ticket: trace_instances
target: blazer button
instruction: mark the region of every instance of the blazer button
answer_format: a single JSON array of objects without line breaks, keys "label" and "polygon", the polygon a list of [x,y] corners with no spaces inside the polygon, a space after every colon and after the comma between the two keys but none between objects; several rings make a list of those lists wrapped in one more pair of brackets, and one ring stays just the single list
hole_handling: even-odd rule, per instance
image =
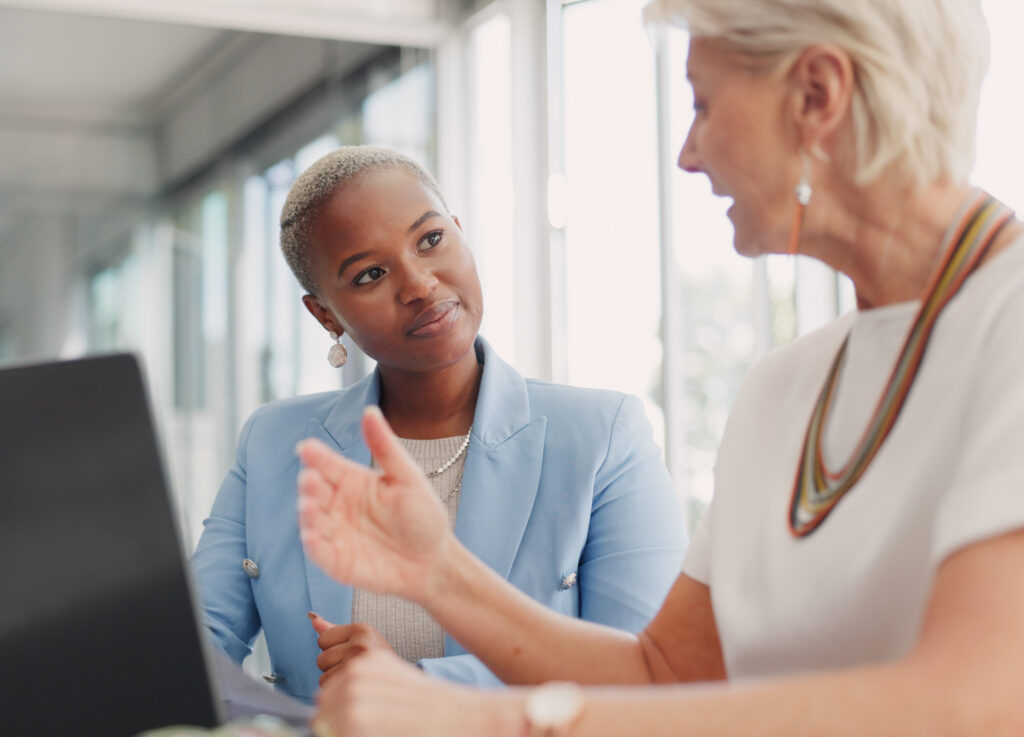
[{"label": "blazer button", "polygon": [[576,572],[572,572],[563,577],[560,584],[560,589],[565,590],[573,587],[577,583],[578,577]]},{"label": "blazer button", "polygon": [[247,558],[242,561],[242,568],[248,577],[252,579],[257,579],[260,575],[260,567],[256,562],[248,558]]},{"label": "blazer button", "polygon": [[277,672],[271,672],[273,673],[263,675],[262,678],[266,681],[270,683],[277,683],[285,681],[286,679],[284,675]]}]

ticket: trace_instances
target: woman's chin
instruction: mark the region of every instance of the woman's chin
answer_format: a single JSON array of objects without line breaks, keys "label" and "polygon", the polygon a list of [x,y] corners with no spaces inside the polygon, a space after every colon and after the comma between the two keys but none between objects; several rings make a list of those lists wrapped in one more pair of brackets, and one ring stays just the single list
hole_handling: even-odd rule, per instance
[{"label": "woman's chin", "polygon": [[768,227],[746,227],[734,222],[734,229],[733,246],[736,253],[745,257],[754,258],[767,254],[787,252],[783,244]]},{"label": "woman's chin", "polygon": [[734,233],[733,246],[736,253],[742,256],[752,258],[758,256],[761,252],[759,240],[751,234],[743,232],[740,228],[734,228]]}]

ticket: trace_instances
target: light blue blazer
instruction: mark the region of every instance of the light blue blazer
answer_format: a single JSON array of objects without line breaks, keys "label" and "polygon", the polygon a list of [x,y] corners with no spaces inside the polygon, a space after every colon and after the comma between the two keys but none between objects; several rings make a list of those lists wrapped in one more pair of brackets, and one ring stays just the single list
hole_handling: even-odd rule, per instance
[{"label": "light blue blazer", "polygon": [[[638,399],[620,393],[580,389],[522,378],[480,338],[475,347],[484,368],[463,477],[455,533],[468,549],[529,596],[559,612],[635,632],[643,628],[660,606],[679,569],[686,541],[677,498]],[[271,402],[255,412],[241,431],[236,461],[219,491],[192,561],[203,601],[206,624],[219,647],[240,663],[263,627],[278,688],[308,702],[318,688],[317,642],[306,613],[311,609],[334,623],[350,622],[353,590],[334,581],[305,557],[299,539],[296,510],[297,442],[306,437],[318,438],[348,457],[368,465],[371,457],[359,430],[363,407],[379,402],[379,378],[376,372],[346,390]],[[498,683],[488,669],[450,637],[445,637],[445,657],[420,661],[425,670],[456,681],[486,685]]]}]

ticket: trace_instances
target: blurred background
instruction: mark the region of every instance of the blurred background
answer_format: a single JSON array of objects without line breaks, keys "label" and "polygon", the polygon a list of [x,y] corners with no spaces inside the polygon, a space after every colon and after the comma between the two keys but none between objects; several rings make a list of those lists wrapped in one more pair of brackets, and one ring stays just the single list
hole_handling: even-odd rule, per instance
[{"label": "blurred background", "polygon": [[[137,351],[143,361],[187,544],[194,546],[246,415],[268,399],[346,386],[373,367],[350,346],[351,362],[339,373],[324,360],[330,341],[300,304],[301,293],[277,249],[279,207],[294,177],[319,156],[340,144],[375,143],[407,152],[435,172],[476,253],[486,296],[483,335],[525,375],[628,392],[641,397],[693,525],[711,495],[714,452],[741,379],[756,357],[852,307],[850,285],[817,263],[780,256],[749,261],[733,254],[725,201],[713,198],[704,177],[688,177],[673,166],[693,113],[685,76],[686,34],[645,30],[636,0],[0,0],[0,365],[123,350]],[[1024,8],[1018,0],[982,0],[993,32],[992,68],[983,95],[976,180],[1010,204],[1024,207],[1024,86],[1021,81]]]}]

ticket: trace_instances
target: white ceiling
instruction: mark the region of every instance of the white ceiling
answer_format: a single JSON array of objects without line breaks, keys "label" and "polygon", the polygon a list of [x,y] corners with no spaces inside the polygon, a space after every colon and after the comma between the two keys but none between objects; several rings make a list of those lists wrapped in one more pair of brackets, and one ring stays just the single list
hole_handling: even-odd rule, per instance
[{"label": "white ceiling", "polygon": [[[52,218],[67,212],[102,216],[107,207],[144,207],[168,173],[160,162],[157,127],[188,116],[202,123],[201,96],[229,84],[225,76],[232,64],[249,72],[244,89],[221,100],[221,105],[234,104],[233,117],[266,113],[259,105],[281,104],[260,85],[295,88],[326,53],[337,63],[365,56],[368,43],[430,45],[439,35],[439,0],[108,0],[0,0],[0,255],[19,240],[15,235],[33,218]],[[226,134],[223,115],[209,118],[197,135]],[[320,52],[324,38],[333,44],[329,52]],[[238,105],[237,94],[248,95],[247,105]],[[250,58],[263,60],[262,66],[246,66]],[[244,129],[244,121],[235,120],[234,129]]]},{"label": "white ceiling", "polygon": [[3,101],[0,118],[24,117],[52,119],[136,120],[153,106],[153,102],[180,80],[192,65],[226,40],[232,32],[208,28],[0,8],[0,97]]}]

